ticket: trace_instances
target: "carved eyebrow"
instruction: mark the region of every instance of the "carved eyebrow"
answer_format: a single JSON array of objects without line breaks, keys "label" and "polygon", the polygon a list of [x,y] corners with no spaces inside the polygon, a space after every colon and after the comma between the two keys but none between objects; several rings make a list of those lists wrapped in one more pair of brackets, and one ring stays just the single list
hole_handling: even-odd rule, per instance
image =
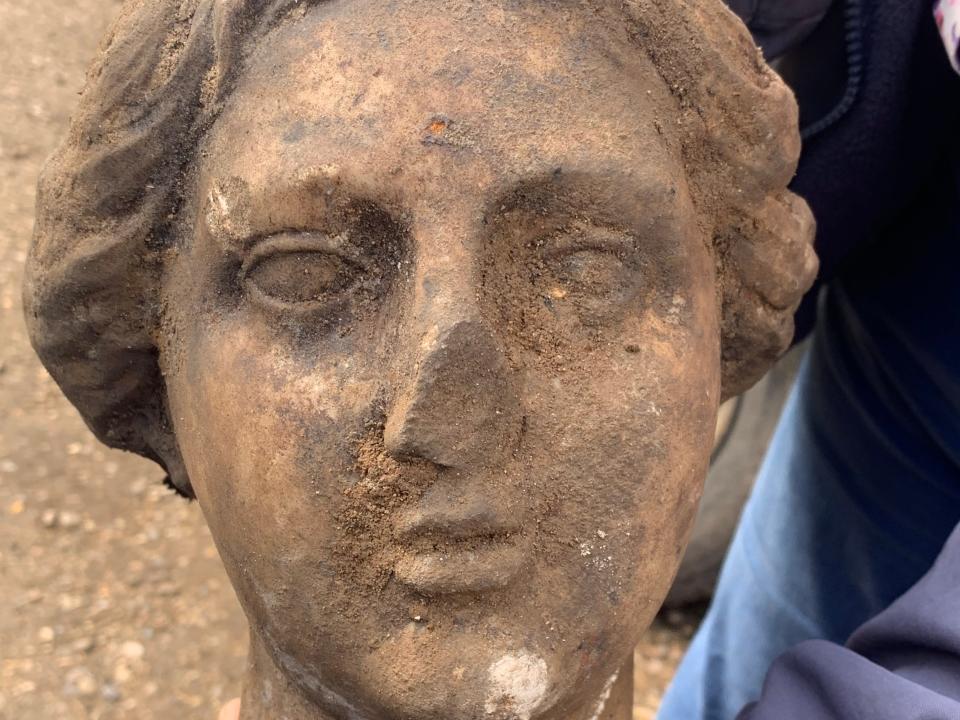
[{"label": "carved eyebrow", "polygon": [[211,180],[201,204],[201,220],[208,234],[229,248],[242,250],[252,238],[275,232],[303,230],[324,230],[326,225],[333,225],[335,229],[346,222],[352,211],[363,205],[386,206],[379,187],[376,192],[355,181],[336,164],[322,164],[294,170],[274,178],[264,178],[254,186],[239,177],[215,178]]},{"label": "carved eyebrow", "polygon": [[[325,190],[335,189],[342,184],[342,174],[339,164],[326,163],[300,169],[291,175],[277,179],[265,187],[252,189],[248,183],[240,177],[214,178],[210,183],[210,188],[205,199],[205,217],[210,231],[222,233],[231,229],[229,224],[237,222],[236,214],[248,215],[257,201],[261,204],[279,199],[284,194],[309,192],[313,194],[321,194]],[[247,230],[241,227],[236,230]]]},{"label": "carved eyebrow", "polygon": [[623,172],[619,167],[593,167],[568,169],[558,165],[532,177],[519,180],[499,192],[486,206],[492,214],[515,209],[544,210],[553,204],[557,209],[566,205],[576,206],[577,195],[582,192],[588,201],[591,196],[590,190],[598,190],[622,202],[629,198],[631,206],[644,210],[646,215],[650,217],[650,210],[655,209],[660,216],[675,214],[678,189],[674,182],[662,183],[663,174]]}]

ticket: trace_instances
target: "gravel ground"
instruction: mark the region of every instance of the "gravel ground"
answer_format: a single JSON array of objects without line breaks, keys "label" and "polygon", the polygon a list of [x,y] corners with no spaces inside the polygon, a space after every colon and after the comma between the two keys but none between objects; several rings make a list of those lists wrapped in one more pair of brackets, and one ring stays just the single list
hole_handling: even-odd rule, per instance
[{"label": "gravel ground", "polygon": [[[20,287],[23,263],[33,220],[34,187],[39,168],[63,132],[82,83],[84,70],[106,25],[119,6],[118,0],[0,0],[0,26],[8,39],[0,45],[0,255],[0,597],[0,720],[158,719],[212,720],[220,704],[238,692],[247,645],[244,622],[198,507],[176,498],[161,486],[159,469],[145,461],[99,446],[39,364],[29,346],[21,317]],[[637,651],[635,720],[650,718],[689,637],[695,617],[673,614],[656,624]]]}]

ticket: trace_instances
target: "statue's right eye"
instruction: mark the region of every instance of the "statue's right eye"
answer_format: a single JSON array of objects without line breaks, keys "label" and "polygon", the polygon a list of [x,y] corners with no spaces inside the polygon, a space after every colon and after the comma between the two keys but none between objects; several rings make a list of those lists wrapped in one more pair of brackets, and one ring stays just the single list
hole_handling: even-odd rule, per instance
[{"label": "statue's right eye", "polygon": [[367,273],[362,263],[344,245],[342,238],[332,238],[305,233],[290,233],[269,238],[258,245],[241,269],[241,281],[248,295],[275,308],[306,309],[319,309],[339,302],[356,285],[364,280]]},{"label": "statue's right eye", "polygon": [[352,286],[362,275],[362,268],[336,254],[320,251],[281,252],[264,258],[246,272],[244,278],[245,283],[254,290],[274,300],[289,303],[304,303],[329,301]]}]

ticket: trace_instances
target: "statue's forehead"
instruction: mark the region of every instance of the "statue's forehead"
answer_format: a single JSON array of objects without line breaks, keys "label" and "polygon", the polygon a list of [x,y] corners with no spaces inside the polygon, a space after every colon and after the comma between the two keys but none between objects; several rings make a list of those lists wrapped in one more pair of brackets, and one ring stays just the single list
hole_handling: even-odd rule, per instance
[{"label": "statue's forehead", "polygon": [[[424,9],[422,17],[405,17],[415,3],[404,3],[390,21],[361,1],[357,14],[316,13],[273,34],[258,48],[212,132],[200,161],[209,186],[222,179],[228,187],[236,177],[252,196],[267,199],[307,186],[351,184],[355,193],[406,209],[428,206],[474,212],[480,204],[530,180],[558,173],[624,178],[624,196],[672,196],[673,188],[684,185],[679,146],[670,136],[672,124],[661,119],[676,114],[675,101],[641,49],[621,37],[607,46],[601,41],[618,33],[589,25],[576,13],[566,22],[557,22],[552,11],[513,17],[495,3],[483,4],[479,17],[458,18]],[[531,34],[549,36],[549,42],[530,42]]]},{"label": "statue's forehead", "polygon": [[517,147],[536,147],[541,156],[557,151],[556,144],[593,148],[606,143],[612,154],[630,152],[640,142],[652,144],[656,117],[677,112],[672,97],[642,49],[628,39],[621,21],[545,9],[509,12],[492,2],[462,17],[447,11],[430,11],[431,4],[411,2],[392,5],[388,13],[361,1],[318,7],[300,21],[281,28],[256,49],[226,113],[240,130],[256,127],[258,136],[283,138],[287,144],[296,144],[314,134],[345,148],[392,147],[423,142],[487,154],[513,155]]},{"label": "statue's forehead", "polygon": [[269,77],[254,71],[238,89],[212,132],[209,160],[220,166],[217,174],[245,174],[250,185],[270,185],[278,175],[298,176],[311,166],[334,165],[368,176],[444,176],[448,184],[484,185],[508,177],[513,181],[561,168],[642,172],[645,168],[675,180],[681,176],[678,146],[669,135],[669,124],[659,120],[674,101],[659,82],[646,89],[630,75],[609,74],[602,85],[592,90],[582,76],[544,74],[542,62],[531,67],[522,57],[485,66],[447,65],[416,76],[386,64],[369,64],[358,70],[359,60],[342,69],[318,56],[315,62],[328,64],[314,76],[298,71],[302,59],[274,67]]},{"label": "statue's forehead", "polygon": [[[334,67],[340,72],[353,66],[361,70],[373,70],[362,64],[389,61],[391,70],[420,77],[461,64],[477,69],[522,59],[528,71],[547,76],[562,63],[576,62],[583,70],[594,69],[599,60],[617,65],[629,62],[629,56],[645,57],[646,53],[633,38],[623,12],[595,6],[598,2],[554,3],[497,1],[478,3],[473,0],[403,0],[399,2],[378,2],[374,0],[342,0],[315,4],[300,19],[284,23],[257,45],[251,60],[265,69],[275,63],[292,64],[298,57],[304,62],[301,71]],[[613,6],[619,3],[600,3]]]},{"label": "statue's forehead", "polygon": [[277,213],[286,202],[301,204],[306,197],[324,198],[323,205],[364,197],[403,213],[426,214],[459,212],[469,217],[487,211],[516,191],[531,198],[545,192],[571,198],[579,192],[610,209],[634,205],[657,209],[656,214],[671,215],[687,204],[687,182],[678,153],[655,133],[627,139],[620,137],[621,126],[593,124],[578,128],[563,123],[527,133],[531,124],[499,137],[492,137],[482,118],[469,113],[423,114],[394,118],[384,130],[374,128],[335,130],[323,122],[285,114],[246,135],[225,130],[202,157],[201,184],[209,190],[215,186],[239,188],[266,215]]}]

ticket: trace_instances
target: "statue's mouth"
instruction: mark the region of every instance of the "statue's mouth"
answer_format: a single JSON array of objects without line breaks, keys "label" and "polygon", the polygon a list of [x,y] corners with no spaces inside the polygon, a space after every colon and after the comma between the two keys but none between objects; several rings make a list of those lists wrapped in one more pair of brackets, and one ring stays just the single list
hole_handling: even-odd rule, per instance
[{"label": "statue's mouth", "polygon": [[403,551],[394,567],[395,577],[401,582],[426,595],[476,593],[503,588],[515,579],[531,556],[529,543],[517,518],[507,519],[495,514],[486,503],[469,504],[456,507],[420,507],[402,514],[396,524],[396,538]]},{"label": "statue's mouth", "polygon": [[438,538],[432,541],[426,537],[406,548],[395,566],[395,577],[401,582],[426,595],[438,595],[464,593],[477,593],[504,588],[516,578],[530,558],[529,545],[521,534],[511,535],[486,535],[454,540]]}]

